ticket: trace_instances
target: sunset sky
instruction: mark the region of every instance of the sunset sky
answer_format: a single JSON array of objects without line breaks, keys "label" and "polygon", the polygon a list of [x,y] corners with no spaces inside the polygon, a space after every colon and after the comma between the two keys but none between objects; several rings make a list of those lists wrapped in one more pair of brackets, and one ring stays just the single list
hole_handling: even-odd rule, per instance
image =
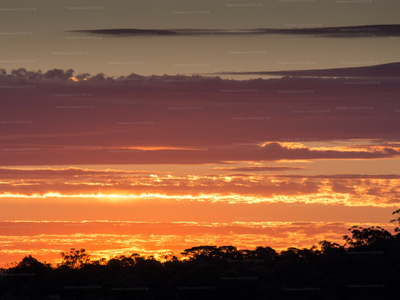
[{"label": "sunset sky", "polygon": [[186,248],[201,245],[234,245],[240,249],[266,245],[280,251],[289,247],[310,247],[325,239],[343,244],[342,239],[352,225],[381,226],[391,231],[395,227],[388,223],[400,202],[400,26],[398,22],[399,1],[362,1],[344,0],[227,2],[223,1],[89,1],[6,1],[0,5],[0,268],[29,255],[54,263],[60,259],[59,252],[82,247],[97,258],[137,252],[145,255],[182,252]]}]

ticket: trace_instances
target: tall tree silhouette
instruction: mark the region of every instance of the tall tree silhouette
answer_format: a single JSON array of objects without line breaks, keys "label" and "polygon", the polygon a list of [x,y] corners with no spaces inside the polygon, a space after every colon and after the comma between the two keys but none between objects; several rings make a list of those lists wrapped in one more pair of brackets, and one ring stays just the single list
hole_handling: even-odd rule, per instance
[{"label": "tall tree silhouette", "polygon": [[395,228],[395,232],[399,232],[400,230],[400,209],[397,210],[392,213],[392,215],[396,215],[396,218],[391,220],[390,219],[390,223],[396,224],[398,226]]},{"label": "tall tree silhouette", "polygon": [[76,250],[75,248],[71,248],[69,253],[60,252],[63,260],[60,265],[61,267],[64,266],[72,268],[80,268],[84,266],[85,265],[90,264],[90,255],[86,253],[85,249]]}]

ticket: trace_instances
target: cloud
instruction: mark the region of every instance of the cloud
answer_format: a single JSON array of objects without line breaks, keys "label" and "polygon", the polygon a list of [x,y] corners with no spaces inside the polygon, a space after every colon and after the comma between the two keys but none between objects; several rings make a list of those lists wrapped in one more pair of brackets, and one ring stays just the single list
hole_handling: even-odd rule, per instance
[{"label": "cloud", "polygon": [[[66,70],[58,69],[49,70],[44,74],[40,71],[28,71],[24,68],[20,68],[18,69],[13,69],[10,74],[10,75],[7,76],[7,71],[4,69],[0,69],[1,76],[4,77],[33,80],[40,80],[44,79],[55,80],[69,80],[72,76],[75,70],[71,69]],[[3,80],[6,78],[2,78]]]},{"label": "cloud", "polygon": [[400,197],[398,186],[400,182],[400,175],[372,175],[353,174],[326,175],[306,170],[282,171],[282,174],[264,174],[255,169],[253,174],[215,174],[205,175],[175,174],[172,169],[169,173],[155,172],[115,170],[95,170],[75,168],[57,169],[46,168],[20,169],[13,169],[0,168],[0,202],[4,204],[9,202],[31,204],[46,203],[50,205],[53,201],[57,203],[107,203],[122,204],[142,202],[147,202],[153,199],[175,204],[177,200],[190,203],[200,201],[204,201],[208,203],[284,203],[288,205],[318,205],[323,206],[327,205],[366,206],[387,207],[395,205]]},{"label": "cloud", "polygon": [[0,168],[0,177],[5,180],[8,179],[16,179],[20,180],[29,179],[44,179],[44,180],[57,178],[59,179],[72,180],[75,178],[82,178],[84,177],[92,179],[93,178],[120,178],[132,176],[148,176],[151,174],[162,174],[159,172],[151,171],[146,171],[108,170],[98,170],[77,168],[71,167],[59,169],[55,169],[47,167],[43,168],[39,168]]},{"label": "cloud", "polygon": [[324,69],[285,71],[245,72],[226,72],[214,73],[217,74],[244,75],[268,75],[291,76],[296,76],[331,77],[344,77],[367,78],[387,78],[400,77],[400,63],[396,62],[397,63],[392,63],[369,66],[344,68]]},{"label": "cloud", "polygon": [[[9,81],[13,82],[18,81],[45,81],[56,81],[58,80],[63,81],[72,80],[74,71],[73,69],[61,70],[63,69],[55,69],[49,70],[43,74],[41,70],[35,71],[29,71],[24,68],[17,69],[13,69],[8,75],[6,69],[0,69],[0,77],[2,82],[6,82]],[[105,77],[103,73],[100,73],[96,75],[92,75],[88,73],[78,74],[74,79],[85,80],[97,81],[112,80],[112,77]]]},{"label": "cloud", "polygon": [[373,149],[371,150],[366,147],[361,150],[358,146],[355,150],[350,147],[336,148],[331,149],[326,147],[319,149],[318,147],[312,148],[303,145],[299,143],[290,143],[270,142],[262,147],[265,151],[267,160],[273,160],[292,159],[296,160],[309,159],[371,159],[395,157],[400,155],[400,151],[384,147],[380,149]]},{"label": "cloud", "polygon": [[393,24],[395,25],[371,25],[355,26],[333,27],[294,28],[272,29],[265,28],[249,29],[171,29],[130,29],[126,28],[116,29],[103,29],[81,30],[75,30],[70,32],[89,34],[94,34],[117,37],[154,36],[180,36],[215,35],[266,35],[275,34],[298,35],[303,35],[315,37],[329,37],[334,38],[353,37],[381,37],[400,36],[400,25]]},{"label": "cloud", "polygon": [[141,146],[126,148],[127,147],[87,146],[58,146],[42,145],[41,148],[21,146],[17,148],[8,146],[1,149],[0,156],[4,158],[5,163],[2,165],[54,165],[83,164],[127,164],[221,164],[231,162],[241,162],[245,161],[266,162],[285,160],[295,160],[352,159],[371,159],[396,158],[400,156],[400,150],[386,148],[370,151],[363,149],[352,149],[342,150],[330,149],[318,150],[307,147],[299,149],[291,149],[284,145],[278,142],[270,142],[267,146],[261,147],[255,146],[244,151],[238,147],[226,146],[214,146],[212,150],[161,150],[141,150]]},{"label": "cloud", "polygon": [[[295,78],[240,80],[224,80],[218,77],[196,76],[141,76],[133,73],[129,76],[109,77],[103,74],[75,76],[72,70],[30,71],[20,69],[0,76],[0,106],[0,157],[3,166],[122,164],[211,164],[247,161],[253,162],[344,159],[368,159],[397,158],[399,154],[400,110],[396,97],[400,90],[399,80],[395,78],[382,78],[373,81],[342,78]],[[333,141],[333,146],[317,147],[309,145]],[[361,143],[356,139],[369,140],[369,144]]]},{"label": "cloud", "polygon": [[252,172],[252,173],[256,172],[260,172],[267,171],[267,172],[272,171],[282,171],[293,170],[297,170],[306,169],[303,167],[296,167],[276,166],[272,166],[274,167],[268,166],[255,166],[253,167],[243,167],[239,168],[235,167],[219,167],[213,168],[213,170],[220,171],[229,171],[234,172],[232,171],[243,172]]}]

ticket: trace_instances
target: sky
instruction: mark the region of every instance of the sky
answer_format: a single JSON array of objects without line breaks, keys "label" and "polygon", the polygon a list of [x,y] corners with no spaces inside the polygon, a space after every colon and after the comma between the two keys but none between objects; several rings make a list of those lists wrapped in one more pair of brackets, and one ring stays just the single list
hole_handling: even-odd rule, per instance
[{"label": "sky", "polygon": [[241,249],[267,245],[280,251],[289,247],[310,247],[325,239],[343,244],[343,237],[352,225],[381,226],[393,232],[394,226],[388,223],[400,203],[400,144],[399,64],[400,31],[396,13],[400,5],[397,1],[339,1],[270,1],[246,2],[206,1],[201,3],[188,1],[58,1],[3,1],[0,7],[0,205],[0,267],[31,254],[41,260],[57,263],[60,252],[73,248],[84,248],[95,257],[110,257],[134,252],[148,255],[182,251],[197,245],[233,245]]}]

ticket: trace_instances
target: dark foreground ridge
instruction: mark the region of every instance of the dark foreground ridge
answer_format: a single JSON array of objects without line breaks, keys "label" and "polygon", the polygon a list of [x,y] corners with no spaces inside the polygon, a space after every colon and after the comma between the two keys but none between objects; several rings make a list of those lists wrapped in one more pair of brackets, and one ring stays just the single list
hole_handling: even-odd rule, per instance
[{"label": "dark foreground ridge", "polygon": [[[325,299],[329,300],[344,299],[360,300],[365,299],[399,299],[400,285],[399,271],[400,263],[400,228],[396,228],[395,235],[380,227],[363,228],[355,226],[350,228],[351,236],[343,236],[345,244],[341,245],[324,240],[320,242],[320,249],[313,245],[310,249],[299,249],[292,247],[279,253],[269,247],[258,247],[254,250],[239,250],[233,246],[200,246],[187,249],[181,253],[185,259],[179,259],[172,254],[165,256],[161,262],[152,257],[146,257],[136,254],[115,257],[107,261],[106,259],[92,260],[84,249],[79,250],[71,249],[69,253],[61,253],[62,262],[56,266],[40,262],[31,256],[27,256],[20,262],[7,269],[0,269],[0,299],[272,299],[276,300]],[[400,209],[393,213],[397,217],[390,222],[400,224]]]}]

